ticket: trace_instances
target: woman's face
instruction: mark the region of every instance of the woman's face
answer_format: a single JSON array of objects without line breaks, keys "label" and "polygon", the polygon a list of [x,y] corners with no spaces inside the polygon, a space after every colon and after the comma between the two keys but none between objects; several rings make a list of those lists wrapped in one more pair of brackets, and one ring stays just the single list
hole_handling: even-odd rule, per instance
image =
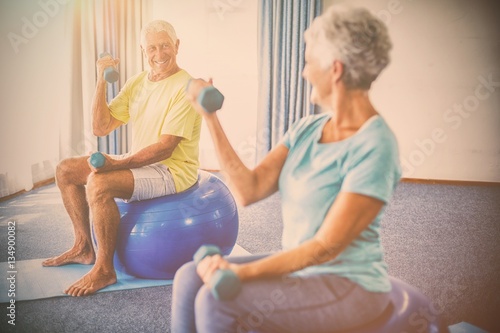
[{"label": "woman's face", "polygon": [[312,103],[328,109],[331,108],[332,102],[333,84],[332,65],[325,68],[321,66],[321,64],[315,51],[316,42],[313,40],[306,42],[305,57],[305,64],[302,75],[312,86],[311,99]]}]

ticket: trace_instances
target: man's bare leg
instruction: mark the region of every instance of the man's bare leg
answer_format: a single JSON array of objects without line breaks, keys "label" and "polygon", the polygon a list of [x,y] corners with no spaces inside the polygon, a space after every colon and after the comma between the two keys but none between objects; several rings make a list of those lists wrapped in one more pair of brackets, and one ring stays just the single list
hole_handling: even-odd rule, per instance
[{"label": "man's bare leg", "polygon": [[94,232],[98,247],[97,256],[94,267],[84,276],[69,287],[64,292],[69,295],[74,296],[84,296],[92,294],[101,289],[109,285],[116,283],[116,274],[113,263],[113,258],[116,245],[120,220],[120,214],[117,206],[114,200],[115,197],[124,198],[130,198],[133,192],[134,186],[134,180],[131,170],[121,170],[99,174],[92,173],[89,177],[87,188],[87,196],[93,217]]},{"label": "man's bare leg", "polygon": [[89,209],[88,204],[86,199],[85,186],[88,177],[91,171],[87,163],[88,157],[80,157],[76,158],[71,158],[63,161],[57,166],[56,175],[56,181],[61,193],[62,199],[66,210],[73,224],[75,239],[73,247],[67,251],[60,255],[46,260],[41,264],[44,266],[59,266],[73,263],[86,264],[93,264],[95,261],[95,255],[90,230]]}]

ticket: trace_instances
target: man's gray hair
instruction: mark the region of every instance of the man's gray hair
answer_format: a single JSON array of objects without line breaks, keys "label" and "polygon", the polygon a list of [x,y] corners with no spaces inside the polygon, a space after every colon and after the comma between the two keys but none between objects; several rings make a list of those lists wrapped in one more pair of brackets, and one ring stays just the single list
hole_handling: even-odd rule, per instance
[{"label": "man's gray hair", "polygon": [[157,33],[163,31],[167,32],[167,33],[174,43],[176,43],[178,39],[174,28],[171,24],[163,20],[155,20],[150,22],[142,28],[141,33],[141,44],[144,48],[145,46],[145,39],[147,34],[151,32]]},{"label": "man's gray hair", "polygon": [[313,54],[320,61],[322,68],[327,68],[332,65],[334,60],[340,61],[344,66],[342,79],[346,87],[353,89],[369,89],[372,83],[390,62],[389,52],[393,47],[385,24],[365,8],[355,8],[343,5],[333,5],[320,16],[315,19],[310,27],[305,33],[306,42],[312,41],[315,46],[312,50]]}]

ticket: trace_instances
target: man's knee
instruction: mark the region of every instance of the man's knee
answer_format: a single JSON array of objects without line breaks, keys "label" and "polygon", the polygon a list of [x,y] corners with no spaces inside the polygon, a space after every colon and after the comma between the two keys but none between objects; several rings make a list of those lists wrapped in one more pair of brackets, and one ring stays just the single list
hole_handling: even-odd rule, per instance
[{"label": "man's knee", "polygon": [[74,183],[77,178],[78,169],[82,169],[77,166],[79,162],[76,158],[69,158],[63,160],[59,162],[56,168],[55,176],[57,184],[61,185],[66,184],[70,184]]},{"label": "man's knee", "polygon": [[96,202],[100,202],[107,197],[111,197],[110,193],[110,189],[105,175],[101,174],[91,173],[87,179],[87,185],[86,189],[87,197],[89,203]]}]

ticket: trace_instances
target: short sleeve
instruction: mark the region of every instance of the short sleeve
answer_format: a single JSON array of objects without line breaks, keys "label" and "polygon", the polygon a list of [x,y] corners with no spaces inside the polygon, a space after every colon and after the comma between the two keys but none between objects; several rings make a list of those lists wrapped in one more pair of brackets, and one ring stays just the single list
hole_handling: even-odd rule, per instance
[{"label": "short sleeve", "polygon": [[197,118],[197,113],[188,99],[185,92],[185,89],[180,89],[165,119],[161,131],[162,136],[166,134],[185,138],[186,139],[191,140],[193,135],[193,131],[195,127],[195,123]]},{"label": "short sleeve", "polygon": [[130,88],[131,84],[129,79],[120,91],[118,95],[110,102],[109,107],[112,117],[124,123],[128,123],[130,116],[129,110],[131,93]]},{"label": "short sleeve", "polygon": [[350,158],[349,166],[342,185],[341,191],[361,194],[373,197],[386,203],[388,202],[401,176],[401,170],[399,162],[398,151],[396,144],[393,140],[385,139],[376,143],[372,142],[370,144],[362,146],[359,150],[353,152]]},{"label": "short sleeve", "polygon": [[327,115],[307,116],[298,120],[293,123],[284,135],[279,142],[284,145],[289,149],[296,145],[303,137],[309,135],[313,128],[310,126],[313,125],[319,126],[322,124],[322,120],[326,119]]},{"label": "short sleeve", "polygon": [[284,145],[289,149],[291,148],[292,144],[292,136],[293,138],[297,129],[297,123],[298,125],[299,121],[297,121],[288,129],[280,140],[279,143],[283,144]]}]

